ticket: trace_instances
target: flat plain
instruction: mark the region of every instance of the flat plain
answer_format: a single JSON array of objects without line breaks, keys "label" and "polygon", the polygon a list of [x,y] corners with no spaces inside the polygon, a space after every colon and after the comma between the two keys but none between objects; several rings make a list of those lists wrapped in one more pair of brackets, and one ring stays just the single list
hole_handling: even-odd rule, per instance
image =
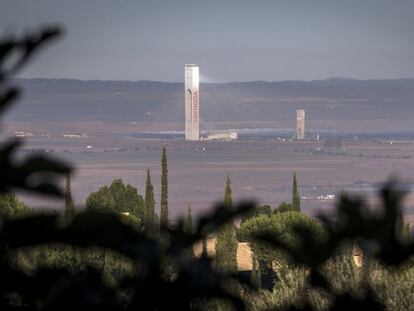
[{"label": "flat plain", "polygon": [[[208,141],[190,142],[179,140],[145,139],[136,139],[123,135],[107,134],[80,138],[27,138],[23,156],[39,148],[49,151],[51,155],[64,159],[73,164],[76,169],[73,179],[72,189],[76,203],[80,207],[84,206],[87,195],[103,185],[109,185],[115,178],[120,178],[138,188],[140,194],[144,193],[146,169],[151,169],[156,198],[159,203],[160,166],[161,148],[165,143],[168,151],[169,189],[169,201],[171,212],[173,218],[183,215],[188,205],[192,206],[195,214],[207,210],[223,198],[224,185],[227,174],[231,176],[234,201],[251,200],[274,207],[283,201],[290,202],[292,172],[297,173],[302,202],[303,210],[310,214],[331,211],[335,201],[330,195],[336,195],[343,190],[356,194],[364,194],[372,199],[374,190],[391,177],[395,177],[412,187],[414,172],[414,144],[410,142],[356,141],[343,142],[342,148],[325,148],[322,141],[284,141],[276,140],[256,141],[212,142]],[[33,206],[63,208],[63,202],[47,200],[43,198],[24,195],[24,199]],[[414,198],[409,194],[405,200],[407,220],[414,221]],[[93,147],[88,152],[84,147],[88,145]]]},{"label": "flat plain", "polygon": [[[232,142],[203,142],[191,143],[169,137],[134,136],[133,133],[174,133],[177,138],[184,129],[184,84],[147,81],[87,81],[64,79],[15,79],[15,83],[24,89],[21,102],[9,111],[2,123],[2,138],[13,136],[17,131],[26,136],[25,153],[41,150],[47,151],[72,163],[76,169],[73,179],[73,194],[79,207],[84,206],[87,195],[116,178],[120,178],[138,188],[140,193],[144,192],[146,168],[151,170],[157,199],[159,203],[160,161],[162,144],[167,144],[169,165],[169,200],[172,217],[182,215],[188,205],[192,205],[195,214],[209,208],[222,198],[226,176],[230,174],[235,200],[252,199],[262,204],[270,204],[273,208],[283,201],[290,201],[292,173],[296,170],[304,211],[314,215],[319,210],[330,211],[335,201],[332,196],[343,190],[357,194],[362,193],[372,199],[374,190],[383,182],[392,176],[406,182],[411,191],[414,178],[413,111],[414,79],[382,80],[360,80],[339,78],[317,81],[297,81],[225,83],[202,83],[200,87],[200,123],[205,135],[209,131],[236,129],[272,129],[284,134],[285,142],[272,136]],[[302,142],[288,141],[295,129],[296,109],[306,109],[306,127],[311,140]],[[63,208],[63,203],[24,195],[24,199],[32,206]],[[338,134],[347,136],[340,148],[326,148],[322,140]],[[411,194],[406,201],[408,219],[414,207],[414,201]],[[401,141],[392,141],[397,135]],[[321,141],[315,141],[319,133]]]}]

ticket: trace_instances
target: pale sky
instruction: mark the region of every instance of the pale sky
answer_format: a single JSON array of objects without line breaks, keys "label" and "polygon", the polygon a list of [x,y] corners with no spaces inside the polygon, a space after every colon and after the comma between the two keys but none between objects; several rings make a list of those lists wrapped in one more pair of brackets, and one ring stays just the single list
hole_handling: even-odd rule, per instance
[{"label": "pale sky", "polygon": [[198,63],[203,81],[304,80],[323,79],[337,76],[364,79],[399,78],[414,78],[414,1],[408,0],[188,0],[0,0],[0,33],[18,33],[46,23],[59,23],[65,26],[66,36],[43,52],[20,76],[28,77],[65,78],[113,80],[150,80],[182,82],[185,63]]}]

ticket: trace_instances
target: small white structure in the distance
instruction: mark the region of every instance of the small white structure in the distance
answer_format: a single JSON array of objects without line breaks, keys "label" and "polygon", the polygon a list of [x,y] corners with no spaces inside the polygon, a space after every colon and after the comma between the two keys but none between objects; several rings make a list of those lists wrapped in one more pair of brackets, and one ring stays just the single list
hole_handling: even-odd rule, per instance
[{"label": "small white structure in the distance", "polygon": [[33,137],[33,133],[20,131],[15,131],[15,133],[14,133],[16,137]]},{"label": "small white structure in the distance", "polygon": [[186,64],[185,67],[185,140],[198,141],[200,138],[199,113],[200,109],[199,104],[199,69],[198,65],[194,64]]},{"label": "small white structure in the distance", "polygon": [[208,135],[204,140],[212,141],[213,140],[229,141],[238,139],[238,133],[235,131],[230,131],[228,132],[212,133],[208,134]]},{"label": "small white structure in the distance", "polygon": [[336,194],[329,194],[325,195],[320,195],[315,198],[318,200],[334,200],[336,196],[334,195]]}]

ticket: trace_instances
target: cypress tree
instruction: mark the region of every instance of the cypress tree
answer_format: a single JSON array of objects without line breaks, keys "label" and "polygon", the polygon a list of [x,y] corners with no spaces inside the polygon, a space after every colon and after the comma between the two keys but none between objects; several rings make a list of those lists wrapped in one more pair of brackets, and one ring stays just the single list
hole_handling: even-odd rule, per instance
[{"label": "cypress tree", "polygon": [[145,230],[149,233],[154,233],[155,229],[155,202],[154,197],[153,186],[151,180],[150,170],[148,168],[147,173],[145,195],[144,226]]},{"label": "cypress tree", "polygon": [[67,220],[71,219],[74,216],[75,212],[74,202],[72,197],[71,188],[71,178],[70,174],[67,174],[66,177],[66,184],[64,196],[65,204],[64,215],[64,219]]},{"label": "cypress tree", "polygon": [[154,212],[154,216],[153,229],[154,237],[159,236],[160,232],[160,218],[157,212]]},{"label": "cypress tree", "polygon": [[161,183],[161,194],[160,209],[161,207],[160,216],[160,221],[161,225],[166,226],[168,226],[168,218],[169,214],[168,205],[168,176],[167,157],[165,144],[162,149],[162,157],[161,161],[162,166]]},{"label": "cypress tree", "polygon": [[229,175],[227,175],[226,185],[225,186],[224,203],[227,207],[232,208],[232,196],[231,181]]},{"label": "cypress tree", "polygon": [[193,233],[194,232],[193,223],[192,214],[192,210],[191,205],[188,206],[187,217],[184,224],[184,228],[185,232],[189,233]]},{"label": "cypress tree", "polygon": [[293,173],[292,190],[292,201],[291,206],[292,204],[292,209],[300,212],[301,210],[300,196],[298,190],[297,185],[297,181],[296,172]]},{"label": "cypress tree", "polygon": [[[238,242],[236,236],[235,225],[231,222],[231,223],[224,225],[220,232],[219,232],[217,236],[216,249],[216,265],[219,270],[229,272],[237,272],[237,252]],[[224,198],[224,203],[228,208],[232,208],[232,198],[231,181],[229,176],[227,176]]]}]

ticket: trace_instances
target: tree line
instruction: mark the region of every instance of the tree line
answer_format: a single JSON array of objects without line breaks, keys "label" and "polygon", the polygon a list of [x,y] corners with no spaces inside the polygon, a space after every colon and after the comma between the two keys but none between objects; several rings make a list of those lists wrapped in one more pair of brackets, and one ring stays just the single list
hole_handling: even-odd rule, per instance
[{"label": "tree line", "polygon": [[[168,175],[167,152],[165,144],[162,148],[161,165],[161,187],[160,210],[158,214],[156,210],[156,204],[150,168],[146,172],[146,180],[144,193],[144,197],[139,193],[137,188],[125,183],[120,179],[116,179],[108,186],[103,186],[96,191],[88,195],[86,201],[85,208],[89,210],[100,210],[117,212],[127,217],[138,228],[149,234],[156,234],[160,226],[168,227],[169,223],[168,192]],[[69,204],[65,204],[65,211],[72,208],[73,203]],[[67,183],[71,179],[67,179],[65,196],[71,186]]]}]

